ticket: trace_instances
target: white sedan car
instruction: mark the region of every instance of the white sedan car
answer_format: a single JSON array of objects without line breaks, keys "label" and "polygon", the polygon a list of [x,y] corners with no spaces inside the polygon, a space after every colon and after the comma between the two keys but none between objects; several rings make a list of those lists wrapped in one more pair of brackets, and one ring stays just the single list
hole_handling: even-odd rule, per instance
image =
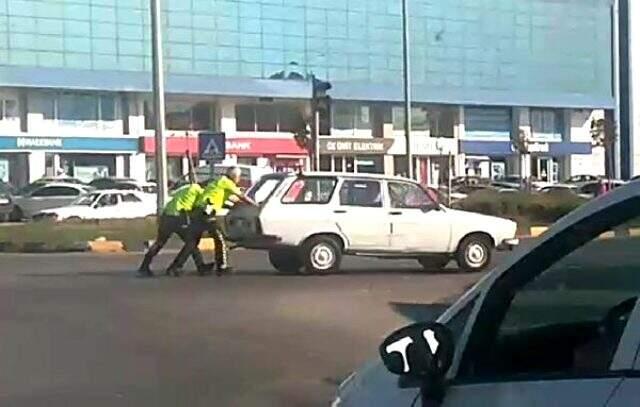
[{"label": "white sedan car", "polygon": [[337,272],[343,254],[395,259],[416,259],[425,269],[440,269],[454,258],[462,269],[469,271],[481,271],[489,265],[493,248],[515,246],[516,223],[510,220],[447,208],[433,200],[422,186],[408,179],[368,174],[322,173],[303,174],[276,174],[265,176],[248,192],[249,196],[262,203],[260,208],[237,206],[225,218],[225,226],[229,237],[243,247],[268,250],[271,263],[277,270],[284,272],[296,272],[303,268],[308,272]]},{"label": "white sedan car", "polygon": [[138,191],[118,190],[101,190],[89,193],[80,197],[70,205],[44,210],[34,216],[35,219],[54,219],[59,221],[69,219],[121,219],[142,218],[152,215],[156,213],[156,205],[153,199],[149,199],[147,195]]}]

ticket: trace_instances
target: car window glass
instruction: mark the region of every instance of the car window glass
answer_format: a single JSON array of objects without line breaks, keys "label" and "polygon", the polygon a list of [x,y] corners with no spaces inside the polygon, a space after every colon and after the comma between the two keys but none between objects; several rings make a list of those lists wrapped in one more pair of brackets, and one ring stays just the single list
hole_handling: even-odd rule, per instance
[{"label": "car window glass", "polygon": [[117,195],[115,194],[105,194],[99,199],[98,203],[98,207],[111,206],[117,205],[118,201]]},{"label": "car window glass", "polygon": [[121,196],[122,198],[122,202],[141,202],[141,198],[140,200],[135,194],[128,193],[130,194],[125,194]]},{"label": "car window glass", "polygon": [[257,203],[261,203],[265,201],[282,181],[282,178],[263,178],[256,184],[247,192],[248,197],[252,199]]},{"label": "car window glass", "polygon": [[640,259],[637,255],[637,250],[640,245],[640,219],[635,219],[621,226],[607,231],[559,260],[516,289],[511,288],[501,293],[510,301],[503,311],[493,310],[494,315],[505,315],[498,322],[495,332],[479,321],[474,329],[490,332],[483,343],[479,346],[461,371],[461,377],[485,379],[523,375],[565,374],[569,375],[596,374],[608,371],[631,312],[640,293]]},{"label": "car window glass", "polygon": [[31,195],[34,197],[42,197],[63,196],[76,196],[80,194],[80,193],[77,189],[68,187],[58,186],[53,186],[49,187],[45,187],[40,189],[36,191]]},{"label": "car window glass", "polygon": [[340,205],[368,207],[382,207],[382,198],[380,182],[378,181],[360,180],[345,180],[340,189]]},{"label": "car window glass", "polygon": [[420,209],[433,204],[433,202],[422,188],[415,184],[400,182],[389,182],[388,187],[389,195],[392,208],[413,209]]},{"label": "car window glass", "polygon": [[336,184],[336,178],[313,177],[311,178],[299,178],[293,182],[283,197],[282,202],[286,204],[290,203],[325,204],[329,202]]}]

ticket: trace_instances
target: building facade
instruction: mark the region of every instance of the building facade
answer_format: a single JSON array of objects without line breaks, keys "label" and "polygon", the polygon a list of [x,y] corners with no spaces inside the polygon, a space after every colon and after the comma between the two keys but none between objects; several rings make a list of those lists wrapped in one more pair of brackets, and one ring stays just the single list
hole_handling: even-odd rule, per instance
[{"label": "building facade", "polygon": [[[292,137],[310,116],[311,74],[332,84],[330,113],[322,118],[321,168],[340,171],[406,173],[408,166],[402,122],[402,39],[401,1],[384,0],[329,0],[320,2],[301,0],[165,0],[163,17],[167,102],[167,124],[170,176],[177,179],[187,168],[185,154],[195,154],[194,136],[201,130],[225,131],[230,158],[246,164],[267,165],[283,170],[309,165],[307,154]],[[497,177],[518,173],[552,181],[577,173],[603,173],[603,153],[591,147],[590,121],[613,107],[611,53],[594,51],[611,49],[611,2],[607,0],[507,0],[491,2],[472,0],[409,0],[413,105],[412,116],[412,146],[415,173],[423,183],[437,184],[450,173]],[[140,0],[70,0],[66,1],[2,0],[0,11],[0,178],[19,185],[46,175],[67,174],[87,179],[104,174],[154,179],[155,175],[150,88],[151,49],[148,2]],[[512,138],[525,133],[530,141],[530,152],[524,156],[514,151]]]}]

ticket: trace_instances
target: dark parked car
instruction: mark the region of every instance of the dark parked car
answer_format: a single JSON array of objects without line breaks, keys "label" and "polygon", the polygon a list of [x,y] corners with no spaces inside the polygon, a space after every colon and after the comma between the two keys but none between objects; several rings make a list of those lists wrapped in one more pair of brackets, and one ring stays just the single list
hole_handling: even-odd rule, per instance
[{"label": "dark parked car", "polygon": [[5,221],[9,220],[9,216],[12,211],[14,206],[13,197],[15,191],[13,187],[9,183],[0,182],[0,221]]}]

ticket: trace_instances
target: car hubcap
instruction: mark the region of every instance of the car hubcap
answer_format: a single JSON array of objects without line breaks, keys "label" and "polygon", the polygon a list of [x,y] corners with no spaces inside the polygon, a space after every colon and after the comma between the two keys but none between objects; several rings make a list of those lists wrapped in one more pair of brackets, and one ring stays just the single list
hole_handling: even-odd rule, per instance
[{"label": "car hubcap", "polygon": [[469,265],[474,268],[482,266],[484,264],[486,256],[486,251],[485,247],[481,244],[477,243],[472,243],[467,247],[466,254],[466,260]]},{"label": "car hubcap", "polygon": [[325,244],[319,244],[312,248],[310,255],[311,261],[314,268],[321,270],[326,270],[332,267],[335,261],[335,257],[333,249],[329,245]]}]

